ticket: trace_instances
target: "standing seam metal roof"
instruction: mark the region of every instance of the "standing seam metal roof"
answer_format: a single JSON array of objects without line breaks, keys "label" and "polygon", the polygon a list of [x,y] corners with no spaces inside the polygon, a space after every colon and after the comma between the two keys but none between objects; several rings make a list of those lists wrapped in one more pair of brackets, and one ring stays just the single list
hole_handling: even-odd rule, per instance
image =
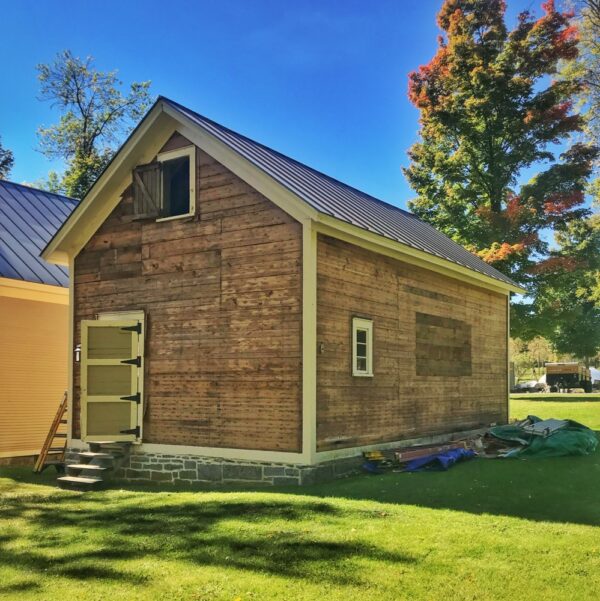
[{"label": "standing seam metal roof", "polygon": [[64,267],[51,264],[41,258],[39,254],[70,214],[77,204],[76,200],[60,195],[0,179],[0,277],[64,287],[68,287],[68,270]]},{"label": "standing seam metal roof", "polygon": [[358,227],[470,269],[505,283],[518,286],[515,282],[413,214],[356,189],[223,126],[165,97],[159,98],[217,138],[306,202],[317,211]]}]

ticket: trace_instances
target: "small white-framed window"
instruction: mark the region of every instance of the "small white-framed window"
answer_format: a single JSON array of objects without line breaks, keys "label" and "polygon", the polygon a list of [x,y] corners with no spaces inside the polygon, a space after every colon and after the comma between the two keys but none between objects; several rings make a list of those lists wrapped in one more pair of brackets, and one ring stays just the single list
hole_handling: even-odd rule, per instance
[{"label": "small white-framed window", "polygon": [[133,170],[133,213],[136,218],[155,218],[159,221],[175,219],[195,215],[196,183],[196,157],[195,146],[191,145],[185,147],[160,153],[155,162],[144,165],[140,165]]},{"label": "small white-framed window", "polygon": [[157,159],[161,166],[161,216],[159,220],[166,220],[193,215],[195,211],[195,178],[196,174],[195,163],[195,147],[194,145],[158,154]]},{"label": "small white-framed window", "polygon": [[352,376],[373,377],[373,320],[356,317],[352,319]]}]

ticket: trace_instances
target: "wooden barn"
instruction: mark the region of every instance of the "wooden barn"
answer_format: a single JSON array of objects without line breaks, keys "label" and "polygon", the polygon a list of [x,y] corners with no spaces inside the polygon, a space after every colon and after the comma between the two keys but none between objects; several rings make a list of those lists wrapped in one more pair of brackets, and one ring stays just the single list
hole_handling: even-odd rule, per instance
[{"label": "wooden barn", "polygon": [[510,291],[521,292],[515,283],[411,214],[342,183],[224,127],[162,96],[146,115],[84,199],[42,253],[47,260],[67,266],[72,274],[70,346],[81,350],[71,368],[70,392],[72,420],[69,445],[73,453],[98,440],[133,443],[122,473],[127,478],[166,481],[254,481],[302,483],[341,472],[363,450],[395,446],[401,441],[430,439],[507,420],[508,378],[508,316]]},{"label": "wooden barn", "polygon": [[76,205],[75,200],[0,179],[0,457],[3,461],[7,458],[31,456],[39,453],[67,385],[68,321],[68,274],[65,268],[47,263],[38,255]]}]

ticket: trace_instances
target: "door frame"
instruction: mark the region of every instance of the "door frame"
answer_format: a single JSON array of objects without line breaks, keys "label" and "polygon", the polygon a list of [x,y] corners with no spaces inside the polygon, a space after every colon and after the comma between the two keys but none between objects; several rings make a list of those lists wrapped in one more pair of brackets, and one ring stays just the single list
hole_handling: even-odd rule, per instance
[{"label": "door frame", "polygon": [[145,374],[145,357],[146,315],[144,310],[132,310],[128,311],[119,311],[101,312],[95,315],[99,321],[106,320],[136,320],[141,323],[141,332],[138,338],[138,353],[141,358],[141,365],[138,369],[138,390],[140,394],[141,403],[137,406],[138,412],[139,438],[135,439],[134,444],[141,444],[143,440],[143,421],[145,410],[145,398],[144,394]]},{"label": "door frame", "polygon": [[[141,363],[137,370],[137,389],[140,395],[140,403],[136,405],[136,412],[137,426],[139,426],[139,436],[131,435],[122,435],[118,437],[124,442],[131,442],[135,444],[141,444],[143,437],[144,397],[145,363],[145,314],[143,310],[138,310],[134,311],[110,312],[99,313],[95,315],[97,321],[129,322],[134,321],[141,323],[141,331],[138,335],[138,355],[141,359]],[[84,407],[82,396],[80,393],[80,410],[81,432],[81,440],[91,442],[105,440],[107,436],[92,436],[84,435],[84,430],[87,430],[87,407]],[[85,339],[82,330],[81,335],[81,349],[83,353]],[[81,385],[83,382],[84,374],[82,368],[81,373]]]}]

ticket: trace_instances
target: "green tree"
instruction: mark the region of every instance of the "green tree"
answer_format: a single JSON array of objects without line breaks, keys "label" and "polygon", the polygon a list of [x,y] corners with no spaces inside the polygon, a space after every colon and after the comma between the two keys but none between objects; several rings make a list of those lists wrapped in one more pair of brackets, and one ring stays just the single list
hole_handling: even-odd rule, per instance
[{"label": "green tree", "polygon": [[[600,140],[600,0],[581,0],[576,4],[580,9],[578,21],[579,41],[579,53],[576,59],[563,64],[561,74],[566,80],[575,81],[580,83],[578,94],[578,108],[585,117],[583,130],[585,138],[592,144],[598,144]],[[587,190],[597,203],[600,203],[600,164],[596,160],[594,175]]]},{"label": "green tree", "polygon": [[3,147],[0,140],[0,179],[6,179],[10,172],[14,163],[14,157],[12,151]]},{"label": "green tree", "polygon": [[527,374],[532,368],[534,360],[529,350],[526,342],[519,338],[511,338],[509,342],[509,350],[511,359],[514,367],[515,381],[518,382],[524,379]]},{"label": "green tree", "polygon": [[[59,190],[74,198],[82,198],[111,159],[120,140],[128,133],[149,107],[151,100],[149,90],[150,82],[133,82],[125,92],[122,81],[118,79],[116,71],[104,72],[96,70],[92,56],[82,60],[67,50],[58,54],[52,63],[38,65],[38,76],[41,86],[41,98],[59,109],[62,113],[58,123],[48,127],[41,127],[38,131],[42,153],[51,158],[62,158],[66,163],[66,169],[60,180]],[[56,176],[50,176],[56,188]]]},{"label": "green tree", "polygon": [[531,377],[538,379],[543,375],[545,363],[551,361],[556,361],[558,358],[550,342],[545,338],[538,336],[533,339],[528,341],[518,338],[511,338],[509,344],[510,355],[514,366],[516,380],[531,379]]},{"label": "green tree", "polygon": [[600,139],[600,0],[583,0],[579,24],[579,55],[576,60],[564,67],[572,78],[579,79],[583,84],[580,90],[580,96],[583,103],[587,108],[586,132],[595,143]]},{"label": "green tree", "polygon": [[[556,11],[553,0],[543,3],[543,15],[536,19],[528,12],[521,13],[514,29],[508,30],[505,20],[505,3],[501,0],[444,0],[437,22],[444,33],[433,60],[409,76],[409,98],[420,111],[420,139],[409,151],[411,163],[404,173],[418,196],[409,204],[415,213],[488,262],[528,287],[533,296],[537,293],[539,278],[533,266],[550,258],[550,247],[542,232],[565,230],[570,222],[584,218],[588,213],[584,204],[584,190],[598,151],[593,145],[574,143],[557,157],[557,149],[583,128],[583,118],[573,111],[573,99],[582,84],[575,78],[557,78],[560,64],[572,61],[577,57],[578,37],[572,14]],[[538,167],[538,174],[522,186],[519,182],[523,170]]]},{"label": "green tree", "polygon": [[536,268],[541,281],[538,293],[528,310],[535,314],[534,319],[539,320],[538,329],[542,330],[557,352],[570,354],[589,363],[600,352],[600,215],[594,215],[590,219],[574,221],[556,235],[557,248],[551,251],[549,259]]}]

